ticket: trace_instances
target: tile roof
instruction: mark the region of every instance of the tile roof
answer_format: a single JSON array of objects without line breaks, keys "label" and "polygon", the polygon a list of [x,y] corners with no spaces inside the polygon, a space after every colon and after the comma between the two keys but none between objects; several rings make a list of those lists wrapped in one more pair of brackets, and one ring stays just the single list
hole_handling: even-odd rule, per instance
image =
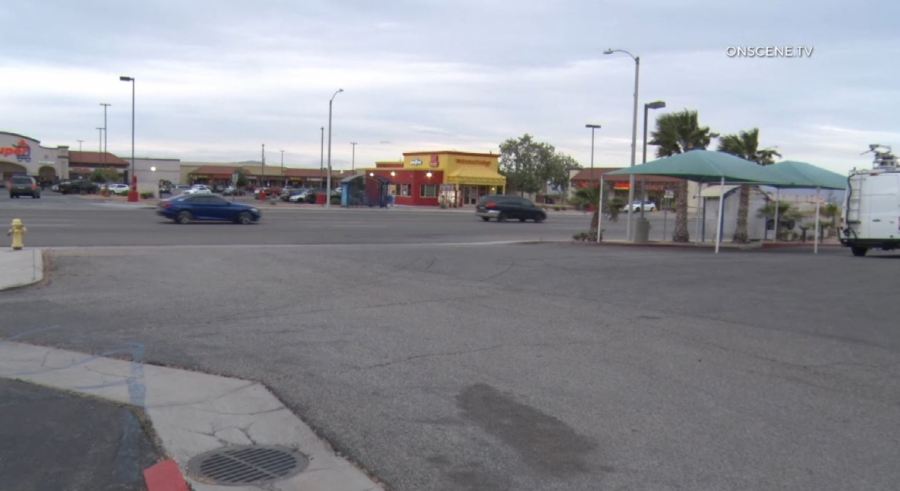
[{"label": "tile roof", "polygon": [[120,158],[113,154],[108,152],[103,153],[99,152],[83,151],[69,151],[69,164],[75,166],[94,166],[98,165],[121,166],[128,166],[129,162]]}]

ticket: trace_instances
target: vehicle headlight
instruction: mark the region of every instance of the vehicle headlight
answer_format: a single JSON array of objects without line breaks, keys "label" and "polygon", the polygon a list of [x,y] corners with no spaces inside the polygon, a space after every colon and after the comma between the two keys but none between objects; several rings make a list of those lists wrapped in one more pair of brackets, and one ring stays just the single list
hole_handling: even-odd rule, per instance
[{"label": "vehicle headlight", "polygon": [[256,208],[251,208],[250,211],[254,213],[259,213],[259,210]]}]

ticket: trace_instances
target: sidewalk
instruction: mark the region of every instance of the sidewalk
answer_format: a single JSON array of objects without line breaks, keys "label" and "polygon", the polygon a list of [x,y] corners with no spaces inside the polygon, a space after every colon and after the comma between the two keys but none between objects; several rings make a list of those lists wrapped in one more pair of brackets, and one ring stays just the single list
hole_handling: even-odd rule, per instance
[{"label": "sidewalk", "polygon": [[5,245],[0,251],[0,291],[34,284],[43,280],[43,258],[41,249],[29,248],[16,251]]},{"label": "sidewalk", "polygon": [[[0,490],[82,490],[143,489],[144,481],[149,491],[186,491],[188,481],[194,491],[377,491],[384,488],[340,455],[259,383],[143,363],[146,349],[141,342],[127,342],[98,356],[17,342],[28,335],[27,331],[7,340],[0,339],[0,453]],[[132,487],[101,486],[87,480],[83,485],[76,479],[120,479],[114,483],[134,483],[135,470],[145,480]],[[10,474],[23,484],[9,486]]]}]

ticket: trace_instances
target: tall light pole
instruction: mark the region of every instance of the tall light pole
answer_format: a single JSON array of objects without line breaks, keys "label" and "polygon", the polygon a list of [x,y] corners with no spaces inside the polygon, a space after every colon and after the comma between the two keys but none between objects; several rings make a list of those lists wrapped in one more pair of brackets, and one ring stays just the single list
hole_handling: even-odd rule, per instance
[{"label": "tall light pole", "polygon": [[284,150],[280,150],[281,158],[281,171],[283,183],[283,187],[286,187],[287,183],[286,178],[284,174]]},{"label": "tall light pole", "polygon": [[130,176],[131,184],[128,195],[128,202],[138,202],[137,181],[135,170],[135,90],[135,78],[128,76],[120,76],[120,81],[131,82],[132,88],[132,121],[131,126],[132,140],[131,165]]},{"label": "tall light pole", "polygon": [[595,134],[595,130],[601,128],[601,124],[586,124],[585,127],[591,129],[591,156],[590,160],[591,178],[593,178],[594,158],[594,150]]},{"label": "tall light pole", "polygon": [[108,140],[107,117],[107,108],[112,105],[108,103],[99,103],[99,105],[103,106],[104,115],[104,119],[103,130],[104,135],[102,155],[103,163],[107,162],[106,161],[106,153],[108,152],[108,148],[107,144]]},{"label": "tall light pole", "polygon": [[98,133],[98,154],[102,155],[103,147],[103,127],[97,127]]},{"label": "tall light pole", "polygon": [[320,128],[321,135],[320,154],[320,176],[323,177],[320,186],[324,186],[325,182],[323,174],[324,174],[324,126]]},{"label": "tall light pole", "polygon": [[262,167],[261,169],[260,186],[262,189],[260,192],[261,199],[264,201],[266,196],[265,195],[265,145],[264,142],[261,146],[261,163]]},{"label": "tall light pole", "polygon": [[77,140],[77,141],[79,144],[79,152],[83,151],[82,150],[82,145],[84,140]]},{"label": "tall light pole", "polygon": [[357,142],[350,142],[352,149],[351,169],[352,170],[350,171],[355,173],[355,146],[359,143]]},{"label": "tall light pole", "polygon": [[[609,49],[604,52],[605,56],[615,53],[624,53],[631,57],[635,63],[635,82],[634,93],[633,116],[632,140],[631,149],[631,167],[635,166],[636,154],[636,135],[637,129],[638,107],[639,77],[640,58],[625,50],[619,49]],[[632,173],[629,177],[628,207],[631,208],[634,198],[634,176]],[[632,211],[629,208],[626,224],[626,240],[632,240],[631,228]]]},{"label": "tall light pole", "polygon": [[[646,163],[647,155],[648,112],[649,109],[660,109],[666,107],[666,103],[660,99],[659,100],[644,104],[643,125],[643,139],[642,164]],[[641,217],[644,218],[644,209],[643,202],[646,198],[646,190],[642,179],[642,194]]]},{"label": "tall light pole", "polygon": [[327,175],[326,198],[325,207],[330,209],[331,195],[331,175],[332,171],[331,160],[332,134],[332,117],[333,101],[337,94],[343,92],[343,89],[338,89],[332,96],[329,101],[328,133],[328,148],[327,169],[328,173]]}]

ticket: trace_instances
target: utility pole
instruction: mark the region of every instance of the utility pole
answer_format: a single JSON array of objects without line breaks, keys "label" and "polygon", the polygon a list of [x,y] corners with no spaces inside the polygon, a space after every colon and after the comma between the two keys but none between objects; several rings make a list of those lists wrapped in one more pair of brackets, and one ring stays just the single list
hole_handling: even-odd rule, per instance
[{"label": "utility pole", "polygon": [[261,186],[264,190],[260,192],[263,200],[265,199],[264,188],[265,190],[265,145],[263,142],[261,149],[261,162],[262,166],[260,180]]},{"label": "utility pole", "polygon": [[281,171],[283,182],[283,187],[287,187],[287,181],[284,172],[284,150],[280,150],[281,156]]},{"label": "utility pole", "polygon": [[350,142],[352,146],[351,172],[355,174],[355,146],[359,143],[355,142]]},{"label": "utility pole", "polygon": [[82,144],[84,140],[80,140],[80,139],[76,141],[79,143],[79,152],[83,151],[82,150]]}]

